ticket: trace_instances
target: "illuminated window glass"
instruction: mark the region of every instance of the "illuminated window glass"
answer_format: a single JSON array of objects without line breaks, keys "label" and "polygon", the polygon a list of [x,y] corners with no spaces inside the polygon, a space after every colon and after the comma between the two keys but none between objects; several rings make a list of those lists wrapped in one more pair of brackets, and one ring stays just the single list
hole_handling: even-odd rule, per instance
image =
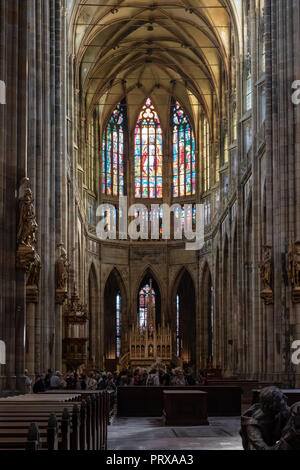
[{"label": "illuminated window glass", "polygon": [[124,102],[116,107],[107,125],[103,138],[102,169],[102,192],[103,194],[115,196],[124,195],[124,130],[126,114],[126,108]]},{"label": "illuminated window glass", "polygon": [[185,205],[181,207],[181,211],[176,207],[174,211],[174,218],[178,220],[181,216],[181,227],[183,231],[185,229],[185,225],[188,230],[195,230],[196,226],[196,205],[190,204],[185,204]]},{"label": "illuminated window glass", "polygon": [[162,132],[158,116],[152,103],[149,97],[143,107],[138,119],[135,131],[135,198],[162,198]]},{"label": "illuminated window glass", "polygon": [[189,118],[183,110],[180,104],[177,101],[172,108],[173,144],[173,195],[174,197],[195,195],[196,189],[196,170],[195,147],[195,143],[194,134],[190,124]]},{"label": "illuminated window glass", "polygon": [[148,283],[140,290],[139,295],[139,325],[141,329],[142,329],[146,328],[147,324],[147,313],[149,302],[150,295],[152,295],[152,301],[154,308],[155,306],[155,292],[153,288],[151,289],[149,284]]}]

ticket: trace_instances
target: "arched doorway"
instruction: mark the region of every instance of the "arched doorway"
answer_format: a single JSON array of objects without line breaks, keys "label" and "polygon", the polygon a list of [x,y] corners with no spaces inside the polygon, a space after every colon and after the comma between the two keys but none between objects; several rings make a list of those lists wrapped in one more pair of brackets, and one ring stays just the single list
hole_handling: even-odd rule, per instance
[{"label": "arched doorway", "polygon": [[222,311],[223,333],[223,361],[224,373],[230,366],[230,354],[232,346],[231,329],[231,314],[228,303],[229,301],[230,281],[229,276],[229,245],[228,238],[226,235],[225,238],[223,252],[223,258],[222,281],[223,286],[222,295]]},{"label": "arched doorway", "polygon": [[245,275],[245,294],[246,296],[244,320],[245,348],[244,370],[248,373],[250,373],[253,365],[253,357],[251,351],[253,354],[253,350],[251,347],[251,340],[253,333],[253,298],[252,300],[253,292],[253,236],[252,229],[253,231],[252,218],[252,200],[250,200],[248,207],[246,222],[245,265],[246,272]]},{"label": "arched doorway", "polygon": [[215,353],[214,344],[214,330],[215,326],[214,313],[214,296],[211,272],[210,271],[208,264],[206,264],[203,271],[201,290],[202,307],[201,312],[202,312],[201,317],[203,328],[201,338],[201,364],[206,368],[212,368]]},{"label": "arched doorway", "polygon": [[89,317],[89,326],[88,349],[88,361],[93,364],[99,365],[100,355],[99,314],[99,303],[98,286],[96,273],[94,265],[92,265],[89,273],[88,282],[88,295]]},{"label": "arched doorway", "polygon": [[125,319],[123,314],[126,310],[126,298],[125,291],[121,277],[116,268],[110,274],[107,280],[104,291],[104,347],[105,369],[109,371],[115,371],[120,357],[122,356],[124,349],[123,338],[124,340],[124,329]]},{"label": "arched doorway", "polygon": [[184,363],[195,367],[196,361],[196,300],[194,282],[189,272],[184,268],[179,275],[174,291],[172,319],[173,343],[173,350],[177,357],[179,357]]},{"label": "arched doorway", "polygon": [[233,373],[236,374],[238,370],[239,366],[239,359],[240,339],[238,333],[240,329],[239,317],[238,294],[238,256],[237,233],[237,227],[234,232],[233,240],[232,261],[232,304],[233,326]]}]

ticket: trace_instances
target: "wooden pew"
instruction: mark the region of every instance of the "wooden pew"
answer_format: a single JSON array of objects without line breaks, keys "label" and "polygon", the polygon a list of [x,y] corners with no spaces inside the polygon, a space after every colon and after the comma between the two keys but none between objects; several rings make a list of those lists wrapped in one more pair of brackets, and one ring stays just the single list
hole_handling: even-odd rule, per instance
[{"label": "wooden pew", "polygon": [[[41,401],[29,403],[27,399],[23,404],[19,399],[14,403],[12,400],[10,403],[0,402],[0,448],[14,448],[14,441],[16,448],[33,448],[41,446],[50,450],[55,450],[59,448],[65,450],[79,450],[85,447],[81,445],[80,438],[80,425],[79,408],[74,402],[42,403]],[[33,434],[37,435],[36,428],[39,428],[39,439],[33,439]],[[72,414],[72,434],[70,423],[70,411]],[[27,436],[29,441],[36,443],[32,445],[26,444]],[[27,433],[30,425],[31,432]],[[29,439],[29,433],[32,438]],[[70,445],[72,440],[73,446]]]},{"label": "wooden pew", "polygon": [[111,405],[113,405],[111,398],[113,392],[109,392],[100,390],[84,390],[80,391],[64,390],[49,390],[41,395],[52,396],[58,394],[66,395],[76,393],[81,396],[81,400],[89,398],[89,402],[93,411],[91,417],[90,422],[87,423],[87,433],[88,449],[93,450],[103,450],[107,449],[107,427],[110,423],[110,415],[112,411]]},{"label": "wooden pew", "polygon": [[[44,393],[5,398],[0,400],[0,445],[10,446],[10,440],[19,440],[18,448],[24,447],[25,439],[28,435],[28,427],[33,421],[39,430],[39,442],[35,447],[54,449],[58,448],[80,450],[99,450],[107,448],[107,428],[111,407],[110,393],[103,391],[83,391],[55,390]],[[70,426],[70,416],[72,416],[72,422]],[[32,443],[37,441],[32,438]],[[31,434],[33,436],[33,426]]]}]

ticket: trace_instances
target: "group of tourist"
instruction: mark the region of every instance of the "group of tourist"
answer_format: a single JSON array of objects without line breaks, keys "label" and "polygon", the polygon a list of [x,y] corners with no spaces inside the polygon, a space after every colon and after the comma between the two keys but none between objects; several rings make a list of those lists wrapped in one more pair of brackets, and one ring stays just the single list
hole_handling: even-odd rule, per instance
[{"label": "group of tourist", "polygon": [[50,368],[47,373],[38,375],[32,389],[33,393],[41,393],[50,390],[63,390],[61,389],[70,390],[116,390],[115,376],[110,372],[99,374],[100,373],[79,374],[75,371],[69,371],[65,374],[63,374],[59,371],[53,372]]},{"label": "group of tourist", "polygon": [[[115,391],[118,386],[179,386],[187,386],[207,383],[207,378],[204,372],[201,371],[196,378],[189,370],[184,371],[180,368],[162,370],[153,368],[149,370],[138,368],[134,370],[123,370],[119,373],[103,372],[92,372],[88,374],[79,374],[75,371],[68,371],[65,375],[58,371],[54,372],[50,368],[47,373],[38,375],[32,389],[33,393],[41,393],[47,390],[58,390],[62,389],[71,390],[110,390]],[[27,391],[30,391],[32,384],[27,372],[25,371]]]},{"label": "group of tourist", "polygon": [[205,374],[202,370],[196,378],[189,370],[184,371],[183,369],[179,368],[172,369],[168,367],[165,371],[161,369],[152,368],[149,372],[145,369],[138,368],[133,372],[127,370],[121,371],[119,375],[119,381],[118,385],[125,386],[137,386],[141,385],[152,386],[184,386],[200,384],[207,384],[207,378]]}]

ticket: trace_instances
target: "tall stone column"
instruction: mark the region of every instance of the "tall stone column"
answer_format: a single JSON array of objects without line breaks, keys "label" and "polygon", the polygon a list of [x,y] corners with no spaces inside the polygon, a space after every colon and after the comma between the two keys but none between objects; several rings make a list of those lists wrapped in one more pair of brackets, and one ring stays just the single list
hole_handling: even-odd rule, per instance
[{"label": "tall stone column", "polygon": [[[17,192],[19,183],[26,174],[27,158],[27,121],[28,101],[27,92],[28,86],[27,63],[27,12],[26,3],[15,0],[0,3],[0,29],[1,33],[0,46],[0,61],[1,79],[6,83],[7,89],[5,106],[1,106],[0,130],[1,164],[0,169],[1,181],[0,185],[1,217],[0,231],[1,255],[1,289],[0,320],[1,338],[5,341],[7,349],[7,359],[6,364],[2,369],[6,378],[4,387],[11,390],[24,390],[25,381],[24,374],[26,305],[25,300],[25,273],[23,269],[16,266],[16,244],[18,197]],[[22,53],[18,53],[20,45],[22,45]]]},{"label": "tall stone column", "polygon": [[25,366],[31,379],[33,380],[36,372],[35,367],[35,318],[36,304],[32,302],[27,303],[27,307],[26,330],[26,353]]}]

